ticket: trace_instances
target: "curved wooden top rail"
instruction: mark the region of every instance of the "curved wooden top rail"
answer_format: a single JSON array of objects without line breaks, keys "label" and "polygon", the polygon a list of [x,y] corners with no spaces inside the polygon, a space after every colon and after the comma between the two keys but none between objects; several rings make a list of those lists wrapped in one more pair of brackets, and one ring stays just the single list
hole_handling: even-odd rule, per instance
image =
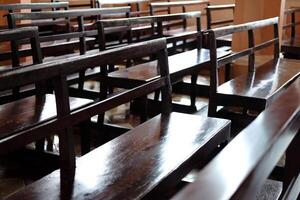
[{"label": "curved wooden top rail", "polygon": [[22,27],[24,28],[19,28],[11,30],[7,30],[0,32],[0,42],[6,41],[21,40],[19,39],[32,38],[38,36],[38,27]]},{"label": "curved wooden top rail", "polygon": [[212,10],[221,10],[230,9],[234,9],[235,8],[235,4],[228,4],[224,5],[213,5],[207,6],[207,9]]},{"label": "curved wooden top rail", "polygon": [[166,39],[164,38],[148,41],[110,50],[100,52],[95,54],[78,56],[62,60],[57,60],[52,62],[40,64],[23,68],[17,68],[13,70],[0,73],[0,90],[4,90],[44,80],[46,80],[52,77],[63,75],[67,75],[75,73],[90,68],[108,64],[113,64],[119,61],[122,61],[126,59],[131,59],[148,55],[155,52],[165,49],[166,45]]},{"label": "curved wooden top rail", "polygon": [[24,20],[29,19],[34,20],[39,19],[60,18],[76,17],[81,16],[93,16],[106,14],[105,15],[120,13],[125,13],[130,12],[130,7],[115,7],[113,8],[106,8],[86,9],[71,10],[57,11],[45,11],[41,12],[23,13],[12,13],[8,15],[16,20]]},{"label": "curved wooden top rail", "polygon": [[4,4],[0,5],[0,10],[9,10],[26,9],[38,9],[55,8],[67,8],[69,7],[69,3],[67,2],[55,2],[51,3],[22,3],[8,4]]},{"label": "curved wooden top rail", "polygon": [[114,5],[123,4],[127,4],[140,3],[149,2],[149,0],[95,0],[101,5]]},{"label": "curved wooden top rail", "polygon": [[208,31],[214,34],[216,38],[228,35],[239,32],[243,32],[245,31],[252,30],[260,28],[267,26],[274,25],[278,24],[279,20],[279,17],[273,17],[275,18],[271,18],[257,21],[245,23],[243,24],[226,26],[226,27],[215,28]]},{"label": "curved wooden top rail", "polygon": [[170,7],[177,7],[193,5],[204,4],[209,4],[209,0],[196,0],[194,1],[182,1],[166,2],[158,2],[152,3],[149,5],[153,8]]},{"label": "curved wooden top rail", "polygon": [[264,182],[269,175],[280,158],[285,151],[292,140],[299,133],[300,123],[300,77],[295,82],[288,87],[281,95],[244,130],[240,133],[199,173],[199,179],[194,183],[188,186],[176,196],[173,200],[195,200],[204,199],[208,200],[241,199],[253,199],[253,196]]},{"label": "curved wooden top rail", "polygon": [[128,18],[116,19],[100,20],[99,23],[103,23],[101,24],[105,27],[114,26],[128,26],[137,24],[148,23],[154,23],[159,22],[176,20],[192,18],[199,17],[201,17],[201,12],[189,12],[185,13],[181,13],[162,15],[149,16],[141,17],[136,17]]},{"label": "curved wooden top rail", "polygon": [[283,12],[286,14],[291,14],[297,12],[299,12],[300,11],[300,7],[292,7],[287,9]]}]

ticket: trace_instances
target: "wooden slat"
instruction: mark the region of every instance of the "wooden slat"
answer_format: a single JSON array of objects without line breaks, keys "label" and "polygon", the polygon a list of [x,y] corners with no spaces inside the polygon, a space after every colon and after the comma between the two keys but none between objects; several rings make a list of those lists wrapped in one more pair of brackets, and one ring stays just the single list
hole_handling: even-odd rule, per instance
[{"label": "wooden slat", "polygon": [[240,133],[199,173],[197,181],[186,188],[176,196],[173,200],[185,200],[212,199],[216,200],[227,199],[252,199],[258,190],[263,184],[265,180],[271,172],[273,168],[294,138],[299,133],[300,125],[300,80],[299,78],[283,92],[272,105],[263,112],[245,129]]}]

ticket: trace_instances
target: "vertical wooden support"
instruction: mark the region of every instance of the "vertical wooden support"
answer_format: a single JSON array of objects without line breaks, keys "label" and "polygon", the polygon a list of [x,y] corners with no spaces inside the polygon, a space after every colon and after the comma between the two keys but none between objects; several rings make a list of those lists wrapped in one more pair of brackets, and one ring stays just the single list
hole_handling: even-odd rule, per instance
[{"label": "vertical wooden support", "polygon": [[[280,40],[278,45],[280,45],[281,41],[283,21],[285,5],[286,0],[236,0],[235,3],[236,5],[234,15],[234,24],[239,24],[253,21],[258,20],[265,19],[277,16],[280,16],[279,28],[279,32],[278,32]],[[251,38],[251,34],[237,33],[233,37],[232,47],[233,51],[239,51],[248,48],[249,44],[247,43],[249,35]],[[271,38],[274,34],[273,27],[268,27],[267,29],[257,30],[255,32],[255,43],[261,43]],[[236,63],[232,70],[232,75],[236,76],[246,72],[245,65],[251,64],[252,67],[254,61],[250,55],[248,62],[240,61]],[[274,50],[278,51],[272,47],[271,47],[261,51],[255,53],[259,55],[256,60],[256,63],[263,62],[267,59],[273,58],[270,55],[274,55]]]}]

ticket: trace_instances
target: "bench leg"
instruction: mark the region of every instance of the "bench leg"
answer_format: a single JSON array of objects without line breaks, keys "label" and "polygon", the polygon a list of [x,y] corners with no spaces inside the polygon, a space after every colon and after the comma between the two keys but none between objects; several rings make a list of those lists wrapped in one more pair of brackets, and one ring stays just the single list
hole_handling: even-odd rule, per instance
[{"label": "bench leg", "polygon": [[196,106],[196,93],[197,95],[196,90],[196,88],[198,76],[198,74],[193,74],[191,77],[191,92],[190,96],[191,106],[194,107]]},{"label": "bench leg", "polygon": [[42,152],[44,151],[45,142],[45,138],[42,139],[35,142],[35,147],[37,151]]},{"label": "bench leg", "polygon": [[148,117],[148,97],[146,96],[139,98],[140,106],[138,107],[142,108],[141,111],[140,118],[141,122],[143,122],[147,121]]},{"label": "bench leg", "polygon": [[156,90],[154,94],[154,99],[155,101],[159,101],[160,91],[161,90]]},{"label": "bench leg", "polygon": [[71,128],[67,128],[60,133],[59,138],[59,146],[60,158],[60,162],[61,174],[62,178],[64,178],[68,179],[74,177],[75,171],[75,152],[74,145],[73,132]]},{"label": "bench leg", "polygon": [[85,71],[81,71],[80,73],[79,71],[79,77],[78,88],[79,90],[83,90],[84,88],[84,81]]},{"label": "bench leg", "polygon": [[292,180],[297,177],[300,172],[300,161],[299,157],[300,147],[300,131],[299,129],[298,133],[291,144],[290,145],[286,152],[286,161],[284,169],[283,186],[283,190],[282,194],[284,194],[288,188]]},{"label": "bench leg", "polygon": [[87,121],[80,124],[81,147],[81,155],[83,155],[89,152],[90,152],[91,148],[91,133],[89,127],[89,125],[90,121]]},{"label": "bench leg", "polygon": [[229,81],[231,78],[231,74],[230,76],[231,72],[231,64],[229,63],[230,64],[226,64],[225,67],[225,82]]}]

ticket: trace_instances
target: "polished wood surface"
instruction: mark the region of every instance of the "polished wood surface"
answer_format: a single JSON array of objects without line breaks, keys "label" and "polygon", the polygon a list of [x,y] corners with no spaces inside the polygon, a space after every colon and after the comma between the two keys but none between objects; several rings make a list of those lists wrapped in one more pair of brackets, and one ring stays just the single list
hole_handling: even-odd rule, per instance
[{"label": "polished wood surface", "polygon": [[[226,4],[222,5],[210,5],[206,7],[207,25],[207,30],[208,30],[215,27],[220,27],[224,26],[233,25],[234,19],[233,20],[234,14],[235,4]],[[231,48],[232,40],[232,35],[226,35],[228,36],[219,37],[217,40],[217,46],[230,46]],[[219,19],[215,19],[215,13],[220,11],[225,12],[229,10],[231,13],[232,11],[232,16],[224,19],[225,18]]]},{"label": "polished wood surface", "polygon": [[[200,69],[208,66],[210,57],[209,54],[209,50],[205,49],[199,49],[201,50],[193,49],[195,50],[188,51],[170,56],[168,57],[169,63],[170,73],[171,79],[174,78],[182,77],[186,75],[191,74],[194,72],[198,72]],[[130,81],[130,80],[134,81],[143,82],[149,81],[153,79],[158,76],[158,71],[157,73],[156,67],[157,61],[153,61],[151,62],[142,64],[131,67],[113,72],[109,73],[108,76],[111,79],[124,79]],[[227,48],[219,48],[218,51],[218,58],[223,57],[231,53]]]},{"label": "polished wood surface", "polygon": [[67,2],[52,2],[50,3],[21,3],[5,4],[1,4],[0,6],[0,10],[6,10],[10,12],[13,12],[17,10],[26,9],[30,9],[31,11],[45,9],[58,9],[60,8],[64,9],[68,9],[69,5],[69,3]]},{"label": "polished wood surface", "polygon": [[[209,112],[209,116],[217,116],[217,105],[230,106],[238,106],[244,109],[244,113],[245,115],[248,109],[253,109],[257,111],[263,110],[267,105],[271,97],[276,95],[284,85],[288,85],[295,77],[299,76],[299,72],[300,68],[295,61],[290,61],[279,58],[279,46],[278,17],[252,22],[213,29],[209,30],[210,61],[210,87]],[[248,48],[231,54],[222,58],[218,59],[216,51],[217,47],[217,38],[235,33],[242,33],[247,31],[248,35]],[[218,69],[224,66],[233,65],[232,63],[241,58],[248,56],[248,64],[245,65],[248,71],[245,75],[241,75],[228,82],[223,85],[219,85],[219,76]],[[256,69],[256,52],[266,49],[272,45],[273,50],[273,54],[270,62]],[[273,37],[270,39],[262,43],[255,43],[256,35],[256,31],[268,27],[273,28]]]},{"label": "polished wood surface", "polygon": [[58,170],[13,195],[9,199],[39,199],[43,198],[52,199],[119,199],[141,199],[146,197],[152,193],[158,192],[175,184],[196,164],[202,160],[205,160],[207,151],[214,142],[215,145],[228,137],[230,122],[226,120],[216,119],[177,113],[173,113],[169,116],[159,115],[132,130],[94,150],[90,153],[77,160],[77,166],[74,181],[69,184],[62,185]]},{"label": "polished wood surface", "polygon": [[[285,88],[281,95],[264,111],[245,129],[241,132],[199,173],[198,180],[186,188],[173,199],[176,200],[186,200],[211,199],[215,200],[222,199],[253,199],[255,194],[257,193],[275,166],[290,144],[299,145],[300,115],[300,78],[298,78],[287,88]],[[294,146],[294,157],[292,158],[296,171],[287,168],[285,172],[295,172],[294,177],[298,178],[300,166],[298,157],[299,155],[299,146]]]},{"label": "polished wood surface", "polygon": [[[45,95],[47,96],[41,98],[34,96],[29,97],[6,104],[0,106],[0,139],[4,138],[25,128],[29,128],[36,125],[40,123],[44,123],[49,120],[57,116],[56,107],[55,96],[50,94]],[[93,101],[90,100],[70,97],[70,107],[71,111],[87,105]]]},{"label": "polished wood surface", "polygon": [[266,105],[270,103],[269,101],[280,92],[282,88],[286,87],[298,77],[300,76],[300,63],[296,60],[283,59],[279,59],[277,62],[272,60],[261,66],[254,72],[239,76],[223,84],[217,89],[218,95],[225,95],[232,96],[232,100],[235,97],[237,102],[244,98],[245,98],[245,101],[251,102],[251,98],[256,102],[260,100]]},{"label": "polished wood surface", "polygon": [[285,31],[290,31],[286,33],[287,37],[284,38],[282,42],[282,46],[281,51],[286,58],[292,58],[299,59],[299,49],[300,47],[299,34],[296,32],[299,25],[298,15],[300,11],[300,8],[291,8],[285,10],[285,16],[287,21],[287,18],[290,18],[290,23],[286,23],[283,27],[284,32]]}]

